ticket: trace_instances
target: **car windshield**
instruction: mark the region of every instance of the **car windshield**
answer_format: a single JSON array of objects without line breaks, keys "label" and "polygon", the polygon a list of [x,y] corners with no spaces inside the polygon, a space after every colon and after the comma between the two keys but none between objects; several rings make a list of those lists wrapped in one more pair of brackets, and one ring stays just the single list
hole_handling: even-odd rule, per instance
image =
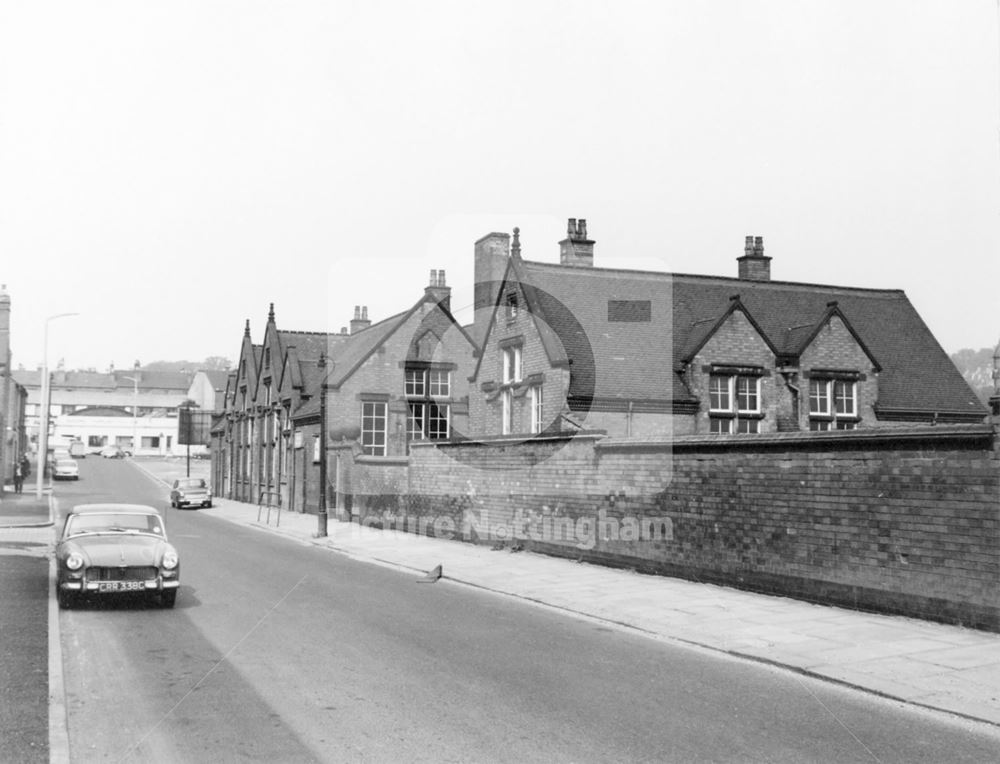
[{"label": "car windshield", "polygon": [[204,479],[198,479],[192,478],[190,479],[183,479],[178,481],[177,487],[181,489],[205,488],[206,484]]},{"label": "car windshield", "polygon": [[65,530],[64,537],[93,533],[151,533],[160,536],[164,536],[163,523],[158,515],[139,513],[96,513],[92,514],[70,515]]}]

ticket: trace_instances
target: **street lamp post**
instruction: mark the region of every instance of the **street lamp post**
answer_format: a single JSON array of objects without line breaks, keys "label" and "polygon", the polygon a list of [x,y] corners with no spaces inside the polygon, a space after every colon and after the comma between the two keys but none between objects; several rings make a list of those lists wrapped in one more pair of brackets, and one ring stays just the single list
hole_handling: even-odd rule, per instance
[{"label": "street lamp post", "polygon": [[122,378],[134,382],[133,403],[133,416],[132,456],[136,456],[138,452],[137,418],[138,404],[139,400],[138,395],[138,377],[127,376],[123,375]]},{"label": "street lamp post", "polygon": [[326,429],[326,394],[327,390],[326,381],[326,360],[325,355],[321,353],[318,364],[321,373],[320,396],[320,418],[319,449],[320,453],[319,472],[319,481],[320,485],[318,513],[317,537],[327,537],[328,531],[327,502],[326,498],[327,490],[326,482],[327,476]]},{"label": "street lamp post", "polygon": [[38,442],[39,448],[36,463],[36,499],[41,499],[43,491],[43,480],[47,458],[50,399],[51,395],[47,354],[49,323],[54,320],[59,318],[79,315],[79,313],[71,312],[48,316],[45,320],[43,340],[43,364],[41,386],[41,415]]}]

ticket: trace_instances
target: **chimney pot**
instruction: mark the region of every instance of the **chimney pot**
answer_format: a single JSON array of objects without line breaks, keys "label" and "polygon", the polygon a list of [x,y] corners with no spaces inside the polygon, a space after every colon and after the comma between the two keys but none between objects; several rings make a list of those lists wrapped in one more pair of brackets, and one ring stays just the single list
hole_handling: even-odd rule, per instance
[{"label": "chimney pot", "polygon": [[360,320],[361,316],[360,311],[360,306],[355,305],[354,310],[354,320]]},{"label": "chimney pot", "polygon": [[744,255],[738,258],[738,277],[743,280],[770,281],[770,262],[771,258],[764,255],[763,236],[745,236],[745,242]]},{"label": "chimney pot", "polygon": [[367,306],[362,306],[362,312],[361,316],[362,320],[368,320],[368,315]]},{"label": "chimney pot", "polygon": [[446,286],[446,280],[445,271],[446,270],[442,269],[438,271],[438,282],[437,286],[443,287]]},{"label": "chimney pot", "polygon": [[559,243],[560,249],[560,264],[569,265],[592,267],[594,260],[594,242],[587,237],[586,219],[569,218],[568,237]]},{"label": "chimney pot", "polygon": [[430,271],[429,286],[437,286],[437,269],[431,269]]}]

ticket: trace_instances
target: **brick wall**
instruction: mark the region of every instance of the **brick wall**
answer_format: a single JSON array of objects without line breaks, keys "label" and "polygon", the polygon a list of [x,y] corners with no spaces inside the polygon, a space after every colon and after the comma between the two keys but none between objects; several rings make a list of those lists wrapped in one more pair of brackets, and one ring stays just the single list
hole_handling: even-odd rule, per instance
[{"label": "brick wall", "polygon": [[995,431],[988,426],[968,425],[825,433],[777,433],[752,437],[679,436],[670,441],[625,442],[596,434],[522,442],[502,439],[413,448],[409,468],[409,513],[430,519],[450,517],[457,538],[484,543],[516,543],[542,552],[862,608],[893,612],[1000,630],[1000,458]]}]

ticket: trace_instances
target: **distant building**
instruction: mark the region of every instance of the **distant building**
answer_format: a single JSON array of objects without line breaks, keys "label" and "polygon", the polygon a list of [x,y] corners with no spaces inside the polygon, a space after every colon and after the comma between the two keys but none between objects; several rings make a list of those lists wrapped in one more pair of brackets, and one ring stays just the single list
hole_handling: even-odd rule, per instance
[{"label": "distant building", "polygon": [[[50,419],[52,425],[52,445],[79,438],[91,452],[107,445],[118,445],[138,455],[155,455],[178,452],[178,408],[188,400],[203,410],[215,411],[223,394],[226,372],[208,371],[178,372],[134,368],[126,371],[116,370],[105,372],[55,370],[51,372]],[[41,409],[41,370],[27,371],[14,371],[14,376],[27,391],[26,432],[31,443],[37,443]],[[192,454],[205,449],[193,448]]]},{"label": "distant building", "polygon": [[5,285],[0,287],[0,493],[4,491],[4,486],[13,480],[15,466],[26,451],[27,443],[25,427],[25,414],[27,391],[11,374],[11,362],[12,358],[10,336],[11,300]]}]

